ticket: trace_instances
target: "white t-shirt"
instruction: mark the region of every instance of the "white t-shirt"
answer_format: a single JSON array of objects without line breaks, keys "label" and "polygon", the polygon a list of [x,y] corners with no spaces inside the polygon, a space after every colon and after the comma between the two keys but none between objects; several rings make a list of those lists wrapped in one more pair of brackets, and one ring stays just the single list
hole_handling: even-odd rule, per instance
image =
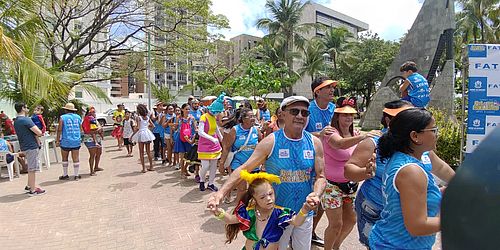
[{"label": "white t-shirt", "polygon": [[123,121],[123,138],[127,138],[130,139],[133,133],[133,129],[132,127],[133,121],[132,119],[128,119]]}]

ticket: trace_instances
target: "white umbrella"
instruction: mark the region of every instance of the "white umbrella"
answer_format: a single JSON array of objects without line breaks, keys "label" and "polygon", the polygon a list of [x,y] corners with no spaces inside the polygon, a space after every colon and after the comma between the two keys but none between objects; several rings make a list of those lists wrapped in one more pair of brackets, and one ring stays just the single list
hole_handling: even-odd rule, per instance
[{"label": "white umbrella", "polygon": [[239,101],[248,100],[248,98],[241,96],[236,96],[232,98],[234,101]]},{"label": "white umbrella", "polygon": [[200,100],[203,101],[208,101],[213,100],[218,98],[215,96],[207,96],[205,97],[204,97]]}]

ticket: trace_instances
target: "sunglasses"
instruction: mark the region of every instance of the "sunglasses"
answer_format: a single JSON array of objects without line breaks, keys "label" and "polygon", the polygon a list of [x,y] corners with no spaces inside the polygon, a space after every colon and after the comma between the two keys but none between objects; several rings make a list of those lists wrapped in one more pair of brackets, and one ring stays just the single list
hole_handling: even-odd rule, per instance
[{"label": "sunglasses", "polygon": [[435,134],[438,134],[439,130],[439,129],[438,127],[434,127],[432,128],[424,129],[420,130],[420,132],[431,131]]},{"label": "sunglasses", "polygon": [[303,117],[308,117],[310,114],[309,110],[299,109],[292,108],[292,109],[285,110],[288,111],[291,115],[296,116],[300,113],[302,116]]}]

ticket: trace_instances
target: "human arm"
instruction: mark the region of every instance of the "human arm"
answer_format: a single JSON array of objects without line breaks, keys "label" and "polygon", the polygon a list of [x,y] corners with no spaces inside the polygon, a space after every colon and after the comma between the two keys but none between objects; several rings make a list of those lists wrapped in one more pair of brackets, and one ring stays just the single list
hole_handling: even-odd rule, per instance
[{"label": "human arm", "polygon": [[410,82],[406,79],[405,79],[399,88],[400,92],[402,93],[406,91],[407,91],[408,86],[409,88]]},{"label": "human arm", "polygon": [[231,128],[230,132],[225,135],[222,141],[222,153],[221,157],[219,161],[219,168],[220,168],[225,165],[224,164],[227,159],[227,157],[235,140],[236,136],[236,132],[235,128]]},{"label": "human arm", "polygon": [[229,177],[221,188],[216,192],[212,194],[208,201],[207,207],[213,211],[215,210],[224,196],[230,191],[241,181],[240,177],[240,173],[242,170],[246,170],[250,172],[260,165],[265,162],[272,150],[274,145],[274,134],[271,135],[263,139],[256,147],[254,151],[248,160],[243,164],[232,172]]},{"label": "human arm", "polygon": [[60,141],[62,132],[63,122],[61,118],[60,117],[58,124],[56,135],[56,145],[59,146]]},{"label": "human arm", "polygon": [[227,213],[224,209],[220,208],[218,208],[214,211],[212,211],[213,213],[218,219],[222,220],[227,224],[236,224],[240,223],[236,215],[229,213]]},{"label": "human arm", "polygon": [[[198,129],[198,134],[199,136],[209,140],[214,143],[218,143],[219,142],[217,138],[214,137],[209,135],[204,131],[205,121],[200,120],[199,126]],[[217,128],[216,130],[218,130]]]},{"label": "human arm", "polygon": [[313,137],[315,152],[315,166],[316,180],[314,184],[314,191],[307,196],[306,201],[312,207],[316,207],[319,203],[319,199],[323,193],[326,186],[326,179],[324,173],[324,157],[323,148],[320,138]]},{"label": "human arm", "polygon": [[339,149],[347,149],[357,144],[363,140],[369,137],[373,137],[381,135],[379,131],[372,131],[365,133],[364,133],[350,137],[343,138],[339,133],[332,133],[328,139],[328,143],[332,148]]},{"label": "human arm", "polygon": [[347,162],[344,168],[344,175],[346,179],[357,182],[368,179],[373,177],[375,164],[375,160],[376,156],[375,154],[376,146],[374,141],[370,139],[364,140],[359,143],[350,158]]},{"label": "human arm", "polygon": [[303,206],[296,215],[295,214],[290,222],[291,225],[298,226],[302,225],[305,221],[310,210],[311,211],[313,208],[306,202],[304,202]]},{"label": "human arm", "polygon": [[454,170],[433,151],[429,151],[429,157],[431,161],[432,167],[432,173],[442,180],[446,182],[448,184],[451,180],[455,175],[455,174]]},{"label": "human arm", "polygon": [[438,232],[440,229],[440,221],[439,217],[427,217],[427,177],[423,170],[417,165],[412,164],[401,169],[395,177],[395,184],[400,194],[400,201],[404,223],[406,228],[413,237],[429,235]]}]

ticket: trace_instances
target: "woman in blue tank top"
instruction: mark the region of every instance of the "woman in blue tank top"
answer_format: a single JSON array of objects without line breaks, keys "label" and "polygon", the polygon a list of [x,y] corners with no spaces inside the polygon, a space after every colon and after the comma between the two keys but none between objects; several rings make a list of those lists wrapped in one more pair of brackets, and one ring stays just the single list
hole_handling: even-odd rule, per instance
[{"label": "woman in blue tank top", "polygon": [[[222,169],[229,153],[233,151],[234,155],[230,164],[231,172],[240,166],[248,160],[254,151],[255,147],[262,138],[262,136],[258,129],[253,126],[255,123],[256,118],[251,109],[243,108],[239,111],[238,124],[236,125],[224,136],[223,143],[223,150],[221,158],[219,162],[219,169]],[[237,187],[238,190],[236,198],[236,202],[238,203],[245,193],[247,189],[246,183],[242,182]],[[226,200],[229,201],[230,194]]]},{"label": "woman in blue tank top", "polygon": [[441,193],[432,176],[429,168],[425,167],[421,160],[424,152],[435,149],[438,129],[430,112],[419,108],[413,108],[402,111],[391,121],[389,129],[379,140],[378,145],[380,157],[386,161],[385,171],[382,180],[382,191],[384,198],[384,207],[378,220],[370,233],[369,240],[370,249],[431,249],[435,241],[435,235],[440,229],[440,220],[438,215],[440,209]]}]

